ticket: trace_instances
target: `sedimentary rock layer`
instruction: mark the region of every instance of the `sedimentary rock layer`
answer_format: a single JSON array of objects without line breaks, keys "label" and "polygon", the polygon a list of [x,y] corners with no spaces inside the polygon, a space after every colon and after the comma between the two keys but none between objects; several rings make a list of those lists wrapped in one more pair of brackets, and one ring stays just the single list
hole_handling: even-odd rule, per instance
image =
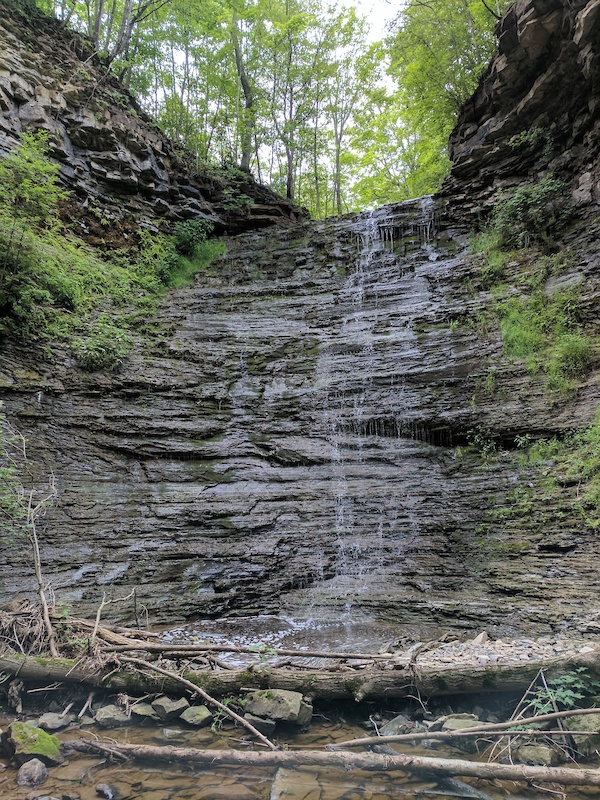
[{"label": "sedimentary rock layer", "polygon": [[[591,421],[600,390],[593,376],[583,382],[576,397],[562,403],[544,390],[544,379],[504,359],[498,332],[471,325],[490,297],[473,289],[474,269],[465,231],[445,223],[427,199],[333,222],[310,223],[285,231],[245,234],[228,241],[228,253],[191,287],[173,293],[161,309],[154,338],[143,340],[119,374],[84,374],[58,350],[53,366],[37,362],[16,344],[4,345],[2,364],[3,406],[26,436],[37,483],[52,471],[59,487],[58,504],[48,512],[43,539],[44,562],[57,593],[89,612],[104,591],[125,595],[133,586],[154,619],[164,622],[185,617],[268,612],[368,615],[407,624],[436,623],[478,626],[484,619],[501,631],[525,625],[543,629],[559,620],[586,620],[596,614],[598,581],[593,563],[598,546],[592,530],[567,531],[577,539],[572,549],[545,547],[557,531],[518,529],[505,535],[488,513],[526,478],[508,456],[489,463],[456,449],[475,428],[510,447],[516,436],[559,433]],[[587,252],[579,254],[574,272],[560,280],[584,280],[591,297],[597,296],[597,261]],[[20,558],[2,572],[3,596],[14,595],[25,586]],[[495,390],[484,389],[491,369]]]},{"label": "sedimentary rock layer", "polygon": [[[50,17],[20,14],[16,7],[0,4],[0,154],[17,146],[21,132],[45,130],[50,134],[51,155],[59,162],[63,182],[73,193],[72,201],[64,208],[64,216],[79,224],[80,232],[99,243],[110,244],[115,236],[120,247],[127,243],[127,237],[141,225],[157,225],[162,218],[168,221],[201,217],[211,219],[219,232],[235,232],[278,224],[290,224],[303,215],[293,205],[243,173],[235,172],[232,179],[217,171],[193,170],[193,159],[168,139],[117,80],[104,69],[85,38],[68,32]],[[236,196],[242,194],[254,202],[236,203]]]}]

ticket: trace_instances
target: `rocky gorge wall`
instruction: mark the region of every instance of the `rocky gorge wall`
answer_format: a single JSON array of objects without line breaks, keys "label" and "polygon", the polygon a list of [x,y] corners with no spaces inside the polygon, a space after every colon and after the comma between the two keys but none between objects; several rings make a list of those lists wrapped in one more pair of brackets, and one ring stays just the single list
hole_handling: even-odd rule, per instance
[{"label": "rocky gorge wall", "polygon": [[[528,477],[507,454],[486,464],[476,452],[457,450],[473,427],[484,428],[509,448],[518,434],[545,435],[590,422],[600,391],[594,375],[582,382],[576,397],[562,404],[544,390],[544,381],[504,358],[497,329],[484,335],[469,322],[485,304],[487,293],[474,293],[469,281],[474,274],[465,231],[439,219],[428,200],[388,207],[349,219],[305,224],[282,232],[244,234],[228,242],[228,254],[191,287],[174,292],[161,311],[153,339],[140,340],[135,353],[117,375],[84,374],[58,351],[53,366],[35,360],[15,343],[3,343],[1,382],[4,408],[28,439],[30,457],[38,482],[52,472],[59,488],[59,501],[49,513],[43,538],[44,566],[59,596],[90,612],[104,591],[123,595],[133,586],[155,620],[273,612],[320,615],[363,614],[400,623],[544,628],[561,620],[579,624],[598,616],[597,536],[591,529],[561,531],[576,538],[576,547],[554,548],[557,526],[532,529],[526,518],[507,530],[489,514]],[[3,596],[11,596],[33,585],[15,556],[2,571]],[[576,272],[598,296],[597,260],[580,251]],[[494,392],[484,390],[490,369],[494,372]]]},{"label": "rocky gorge wall", "polygon": [[486,216],[498,193],[510,187],[551,174],[568,182],[575,203],[582,206],[596,203],[600,197],[600,65],[600,3],[595,0],[578,0],[570,4],[558,0],[517,0],[497,24],[498,52],[480,80],[478,89],[463,108],[449,142],[449,153],[453,163],[451,174],[444,184],[442,194],[452,200],[455,215],[465,215],[470,222]]},{"label": "rocky gorge wall", "polygon": [[[3,411],[28,440],[31,480],[38,485],[54,474],[59,494],[43,526],[43,561],[58,597],[91,614],[104,593],[121,596],[134,587],[153,620],[165,624],[189,618],[268,613],[375,619],[411,626],[434,625],[511,631],[586,628],[600,623],[597,532],[570,510],[579,490],[576,481],[535,499],[536,472],[517,458],[519,437],[559,437],[594,420],[600,394],[597,376],[600,227],[594,193],[576,196],[578,211],[556,247],[570,254],[562,268],[548,275],[545,292],[577,286],[580,326],[595,344],[590,365],[567,395],[549,391],[544,373],[505,356],[494,297],[482,277],[482,263],[469,244],[469,226],[479,195],[484,208],[490,188],[483,178],[470,195],[459,157],[449,183],[457,197],[426,198],[344,218],[243,234],[227,239],[227,254],[198,276],[194,285],[171,293],[119,373],[86,373],[57,345],[49,352],[4,337],[0,357],[0,397]],[[33,590],[33,579],[21,553],[12,550],[0,562],[0,599]],[[540,255],[529,251],[509,263],[509,295],[524,291],[518,281]],[[528,174],[528,154],[512,175]],[[496,157],[482,144],[482,164]],[[580,186],[576,173],[570,191]]]},{"label": "rocky gorge wall", "polygon": [[[123,246],[119,233],[131,234],[142,224],[153,228],[160,222],[202,217],[212,220],[217,231],[231,233],[278,224],[291,224],[304,215],[292,204],[239,171],[229,177],[217,171],[195,170],[187,155],[173,144],[114,77],[107,73],[85,38],[62,28],[55,20],[32,12],[26,17],[15,6],[0,4],[0,155],[15,147],[23,130],[45,130],[50,134],[51,155],[59,164],[61,177],[75,199],[62,210],[65,218],[93,243]],[[235,203],[239,194],[251,198],[252,203]],[[102,218],[111,224],[99,225]]]}]

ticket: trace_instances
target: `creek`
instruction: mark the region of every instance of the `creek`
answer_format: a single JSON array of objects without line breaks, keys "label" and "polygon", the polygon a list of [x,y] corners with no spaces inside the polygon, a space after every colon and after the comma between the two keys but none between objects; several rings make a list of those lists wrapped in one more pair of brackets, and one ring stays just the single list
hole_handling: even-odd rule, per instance
[{"label": "creek", "polygon": [[[4,800],[27,800],[31,798],[78,798],[82,800],[98,800],[97,786],[104,784],[114,791],[115,800],[407,800],[430,797],[434,800],[451,800],[455,798],[478,798],[482,800],[542,800],[549,796],[535,790],[497,782],[467,782],[398,773],[340,772],[321,769],[254,769],[247,767],[213,768],[187,768],[184,764],[156,765],[149,763],[111,763],[102,758],[72,755],[60,766],[51,768],[48,780],[36,790],[15,787],[15,770],[3,768],[6,763],[0,759],[0,797]],[[226,725],[219,730],[181,728],[174,723],[167,728],[131,726],[109,731],[110,738],[119,743],[158,745],[162,744],[211,749],[248,747],[241,732]],[[365,728],[359,724],[360,714],[356,709],[328,709],[316,715],[308,731],[299,733],[287,731],[273,740],[278,744],[314,749],[320,749],[339,741],[365,735]],[[431,749],[394,745],[396,752],[439,756],[461,757],[461,750],[441,746]],[[62,740],[99,736],[105,739],[108,732],[93,725],[59,734]],[[564,800],[586,800],[598,796],[581,789],[567,788]],[[10,720],[0,714],[0,728]],[[363,710],[363,719],[370,712]]]}]

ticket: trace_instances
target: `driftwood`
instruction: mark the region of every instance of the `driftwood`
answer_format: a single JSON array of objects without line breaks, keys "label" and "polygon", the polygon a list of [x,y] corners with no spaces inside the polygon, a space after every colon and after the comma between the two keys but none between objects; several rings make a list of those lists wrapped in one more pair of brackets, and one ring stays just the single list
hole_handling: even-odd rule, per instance
[{"label": "driftwood", "polygon": [[[436,696],[497,691],[524,691],[542,668],[548,671],[564,672],[583,665],[596,675],[600,673],[600,647],[589,652],[573,657],[515,664],[444,666],[427,665],[393,669],[365,668],[361,670],[341,669],[337,671],[307,671],[300,669],[281,669],[264,666],[249,667],[242,670],[200,670],[183,672],[183,678],[214,696],[228,696],[255,689],[286,689],[300,692],[314,699],[331,699],[404,698],[418,692],[425,696]],[[33,657],[8,652],[0,655],[0,671],[40,685],[54,681],[79,683],[132,693],[165,692],[180,695],[186,691],[180,682],[171,678],[146,676],[119,669],[116,658],[109,666],[100,667],[94,661]]]},{"label": "driftwood", "polygon": [[[256,657],[273,652],[266,648],[257,647],[209,644],[205,645],[167,644],[140,642],[132,642],[111,648],[115,653],[142,650],[151,653],[157,653],[167,656],[175,654],[185,656],[215,652],[249,654]],[[390,660],[397,659],[401,653],[360,653],[329,651],[311,651],[281,648],[277,648],[273,654],[279,656],[328,659],[335,660],[360,660],[365,661]]]},{"label": "driftwood", "polygon": [[329,745],[328,749],[334,750],[338,748],[370,746],[400,742],[412,742],[432,739],[447,740],[464,737],[483,736],[490,734],[511,735],[531,735],[535,733],[542,735],[561,734],[577,735],[578,732],[569,730],[547,731],[516,730],[519,726],[528,725],[535,725],[571,717],[594,714],[600,714],[600,708],[589,708],[562,711],[513,720],[502,723],[487,723],[452,732],[436,731],[417,732],[402,734],[361,737]]},{"label": "driftwood", "polygon": [[517,781],[534,781],[538,783],[556,783],[564,785],[577,785],[600,786],[600,770],[575,768],[542,767],[475,762],[459,759],[449,759],[403,755],[383,755],[372,753],[325,752],[315,750],[293,751],[269,751],[205,750],[167,746],[155,746],[120,744],[104,745],[100,743],[79,740],[67,743],[69,747],[79,752],[109,754],[156,762],[173,762],[182,761],[188,764],[206,764],[212,767],[227,765],[242,765],[256,767],[325,767],[329,769],[381,771],[427,772],[431,774]]}]

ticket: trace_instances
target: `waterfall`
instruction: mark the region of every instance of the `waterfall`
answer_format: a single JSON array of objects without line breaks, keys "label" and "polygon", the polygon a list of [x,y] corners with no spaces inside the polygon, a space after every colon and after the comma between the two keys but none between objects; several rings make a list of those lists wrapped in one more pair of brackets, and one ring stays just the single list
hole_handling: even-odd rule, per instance
[{"label": "waterfall", "polygon": [[[329,453],[328,492],[332,506],[332,529],[322,543],[330,558],[329,580],[313,588],[317,595],[325,592],[334,604],[347,610],[373,580],[385,580],[386,566],[402,562],[406,543],[418,536],[418,514],[410,485],[397,497],[388,478],[390,465],[401,459],[403,450],[414,447],[410,420],[416,398],[404,384],[403,359],[415,357],[416,337],[411,327],[411,308],[395,310],[397,320],[391,320],[386,298],[390,287],[402,283],[405,293],[420,303],[429,292],[426,282],[414,276],[414,264],[430,260],[438,219],[434,201],[427,197],[358,215],[349,226],[356,245],[356,256],[339,290],[337,318],[322,338],[315,374],[315,406],[321,411],[316,417]],[[377,408],[382,384],[391,403],[388,408]],[[385,465],[374,470],[372,464],[383,460]]]}]

